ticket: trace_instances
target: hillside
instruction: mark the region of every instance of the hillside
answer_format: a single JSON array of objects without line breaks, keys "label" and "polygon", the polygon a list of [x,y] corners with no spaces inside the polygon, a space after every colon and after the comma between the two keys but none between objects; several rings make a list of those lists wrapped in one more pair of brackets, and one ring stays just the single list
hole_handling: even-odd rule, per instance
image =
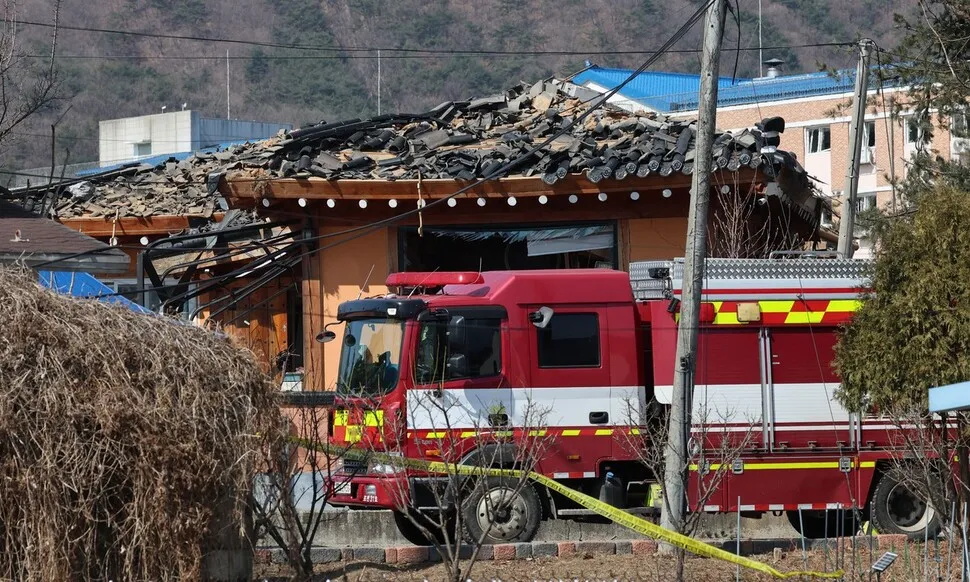
[{"label": "hillside", "polygon": [[[636,67],[646,55],[592,54],[598,51],[646,51],[660,45],[698,5],[700,0],[479,0],[473,3],[456,0],[319,0],[299,3],[264,0],[105,0],[101,2],[64,2],[60,22],[70,26],[320,47],[380,47],[401,49],[535,51],[577,51],[576,55],[421,54],[381,51],[381,111],[421,111],[445,100],[492,92],[517,81],[579,71],[586,59],[602,65]],[[226,50],[229,54],[230,109],[233,118],[303,123],[377,114],[377,51],[310,50],[132,36],[62,29],[58,33],[57,52],[65,99],[60,109],[19,128],[16,143],[2,144],[2,166],[11,170],[50,164],[50,124],[70,106],[57,125],[57,161],[79,162],[97,159],[97,120],[188,107],[213,117],[226,113]],[[911,11],[917,0],[764,0],[764,47],[852,41],[865,33],[887,48],[893,46],[892,12]],[[851,49],[815,48],[765,50],[764,58],[783,58],[788,73],[816,71],[818,62],[841,67],[855,63]],[[725,47],[741,47],[757,46],[757,0],[739,0],[740,18],[729,15]],[[657,62],[656,70],[697,71],[700,29],[699,25],[670,53]],[[22,24],[18,40],[39,58],[49,53],[50,29]],[[50,22],[53,0],[20,0],[19,20]],[[737,67],[739,76],[758,75],[758,51],[741,51]],[[721,73],[730,75],[735,67],[735,51],[725,53]]]}]

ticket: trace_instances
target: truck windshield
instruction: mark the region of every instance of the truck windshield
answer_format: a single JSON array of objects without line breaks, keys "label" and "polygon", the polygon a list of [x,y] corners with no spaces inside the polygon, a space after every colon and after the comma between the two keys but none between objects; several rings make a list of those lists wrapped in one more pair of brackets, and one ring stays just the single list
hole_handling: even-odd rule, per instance
[{"label": "truck windshield", "polygon": [[338,373],[337,389],[340,393],[358,396],[371,396],[385,394],[393,390],[398,381],[404,329],[404,321],[375,319],[350,320],[346,325]]}]

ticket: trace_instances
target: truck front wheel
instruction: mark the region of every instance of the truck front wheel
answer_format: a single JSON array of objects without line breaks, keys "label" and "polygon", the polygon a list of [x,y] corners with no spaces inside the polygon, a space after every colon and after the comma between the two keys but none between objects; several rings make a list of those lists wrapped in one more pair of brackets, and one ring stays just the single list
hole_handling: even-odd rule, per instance
[{"label": "truck front wheel", "polygon": [[542,515],[542,506],[538,494],[531,483],[521,483],[513,479],[497,477],[486,477],[476,484],[463,501],[462,510],[463,525],[467,539],[472,543],[481,542],[487,544],[495,544],[531,541],[537,533]]},{"label": "truck front wheel", "polygon": [[[406,540],[415,545],[422,546],[430,545],[432,541],[443,543],[456,540],[455,521],[453,515],[443,522],[451,531],[450,540],[445,540],[445,532],[441,527],[442,520],[430,517],[415,509],[407,508],[407,513],[397,510],[393,511],[394,521],[399,532]],[[433,536],[434,540],[428,539],[428,535]]]},{"label": "truck front wheel", "polygon": [[939,515],[925,499],[911,491],[889,473],[884,473],[879,479],[873,492],[871,511],[873,525],[880,534],[904,534],[913,539],[922,539],[927,535],[932,538],[939,534],[941,527]]}]

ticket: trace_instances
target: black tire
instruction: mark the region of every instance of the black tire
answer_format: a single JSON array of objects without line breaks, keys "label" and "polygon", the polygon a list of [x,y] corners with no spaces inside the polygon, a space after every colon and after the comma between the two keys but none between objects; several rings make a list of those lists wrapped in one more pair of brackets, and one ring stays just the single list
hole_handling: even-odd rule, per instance
[{"label": "black tire", "polygon": [[475,543],[481,540],[485,544],[495,544],[531,541],[537,533],[542,515],[542,505],[538,494],[531,483],[521,483],[513,479],[498,477],[486,477],[476,483],[464,498],[462,504],[462,519],[465,536],[470,543]]},{"label": "black tire", "polygon": [[[879,534],[903,534],[914,540],[922,540],[927,535],[933,539],[942,531],[939,515],[930,504],[913,493],[889,473],[883,473],[879,478],[872,495],[870,510],[872,523]],[[942,493],[943,484],[939,486]]]},{"label": "black tire", "polygon": [[[431,545],[432,541],[418,524],[424,527],[432,537],[434,541],[440,544],[445,543],[444,531],[437,525],[438,521],[415,510],[409,510],[408,514],[398,511],[393,511],[394,521],[399,533],[408,541],[415,545],[422,546]],[[456,539],[455,525],[453,517],[449,519],[446,525],[452,530],[451,541]]]},{"label": "black tire", "polygon": [[791,510],[786,512],[789,521],[793,528],[806,538],[813,539],[834,538],[844,536],[851,536],[857,531],[861,524],[852,511],[820,510],[801,510],[801,517],[798,510]]}]

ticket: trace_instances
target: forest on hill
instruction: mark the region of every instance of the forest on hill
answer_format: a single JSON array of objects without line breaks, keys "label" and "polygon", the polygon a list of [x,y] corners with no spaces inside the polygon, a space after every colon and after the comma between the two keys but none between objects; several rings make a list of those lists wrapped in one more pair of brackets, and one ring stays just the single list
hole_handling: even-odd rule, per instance
[{"label": "forest on hill", "polygon": [[[104,0],[100,2],[63,2],[60,6],[55,65],[60,81],[60,99],[53,108],[22,126],[1,146],[0,165],[8,170],[43,166],[51,161],[50,127],[56,122],[56,163],[97,160],[98,120],[175,110],[184,106],[211,117],[227,115],[227,50],[230,115],[234,118],[299,124],[376,115],[378,108],[378,51],[380,58],[380,106],[382,111],[422,111],[443,101],[491,93],[519,81],[577,72],[587,60],[598,65],[635,68],[648,56],[642,52],[656,48],[700,5],[700,0],[479,0],[319,0],[298,3],[263,0]],[[854,49],[819,45],[850,42],[867,35],[885,47],[895,46],[894,13],[911,13],[917,0],[761,0],[764,57],[785,60],[784,73],[812,72],[822,64],[834,67],[852,66],[856,58]],[[742,50],[758,46],[758,0],[736,0],[728,20],[721,74],[745,77],[759,75],[758,50]],[[49,62],[52,28],[39,25],[53,21],[53,0],[21,0],[16,9],[18,44],[37,63]],[[700,26],[696,26],[653,70],[696,72],[699,65]],[[143,34],[119,34],[104,31],[125,31]]]}]

